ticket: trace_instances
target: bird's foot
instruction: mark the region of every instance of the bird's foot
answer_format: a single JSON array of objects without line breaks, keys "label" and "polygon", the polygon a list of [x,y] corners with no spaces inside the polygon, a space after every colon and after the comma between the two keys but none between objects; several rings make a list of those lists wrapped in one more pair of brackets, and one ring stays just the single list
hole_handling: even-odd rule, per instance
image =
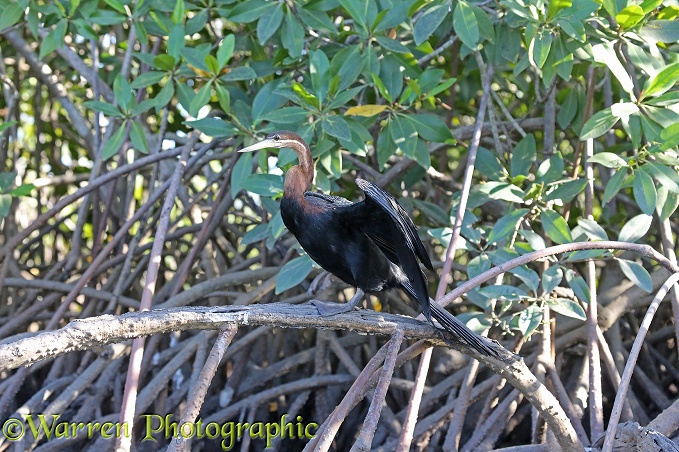
[{"label": "bird's foot", "polygon": [[308,294],[314,295],[330,287],[332,284],[338,280],[333,274],[326,271],[323,271],[312,281],[307,291],[307,295]]},{"label": "bird's foot", "polygon": [[310,301],[318,310],[320,316],[324,317],[331,316],[344,313],[349,312],[353,310],[354,306],[347,303],[342,303],[328,302],[314,299]]},{"label": "bird's foot", "polygon": [[348,312],[354,309],[364,297],[364,293],[361,289],[357,289],[356,293],[348,302],[343,304],[316,300],[312,300],[309,302],[316,307],[320,315],[324,317]]}]

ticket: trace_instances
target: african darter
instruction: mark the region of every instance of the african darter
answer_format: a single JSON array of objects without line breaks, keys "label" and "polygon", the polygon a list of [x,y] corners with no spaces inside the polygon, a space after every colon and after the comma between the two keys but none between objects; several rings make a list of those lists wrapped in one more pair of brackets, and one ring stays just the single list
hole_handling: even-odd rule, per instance
[{"label": "african darter", "polygon": [[270,133],[265,140],[245,148],[239,152],[249,152],[266,148],[292,148],[300,161],[287,172],[284,184],[284,192],[280,207],[283,222],[310,257],[324,269],[357,289],[355,296],[346,304],[312,301],[321,315],[332,315],[352,310],[361,300],[365,294],[400,287],[411,299],[419,304],[426,319],[432,324],[432,316],[451,334],[485,355],[495,354],[488,344],[462,323],[429,298],[425,277],[418,263],[418,258],[428,269],[433,270],[432,264],[409,216],[391,195],[368,181],[356,179],[357,184],[366,195],[363,201],[353,203],[343,198],[309,191],[314,175],[314,168],[310,148],[298,134],[288,131]]}]

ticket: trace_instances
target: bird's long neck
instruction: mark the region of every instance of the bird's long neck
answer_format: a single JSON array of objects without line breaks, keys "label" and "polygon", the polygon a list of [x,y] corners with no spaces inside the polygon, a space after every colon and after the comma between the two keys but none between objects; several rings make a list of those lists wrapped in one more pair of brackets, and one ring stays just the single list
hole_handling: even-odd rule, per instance
[{"label": "bird's long neck", "polygon": [[299,161],[299,165],[295,165],[287,172],[284,187],[284,196],[293,198],[302,199],[304,194],[310,187],[314,176],[314,170],[312,157],[309,147],[304,143],[295,143],[291,148],[296,152]]}]

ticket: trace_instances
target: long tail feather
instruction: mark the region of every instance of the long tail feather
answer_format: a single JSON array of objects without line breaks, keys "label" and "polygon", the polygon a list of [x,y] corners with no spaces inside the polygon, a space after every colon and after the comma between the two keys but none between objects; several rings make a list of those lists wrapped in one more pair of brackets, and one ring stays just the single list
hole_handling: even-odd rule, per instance
[{"label": "long tail feather", "polygon": [[489,346],[485,340],[471,330],[464,324],[443,308],[438,303],[431,301],[431,312],[433,317],[444,327],[446,331],[461,339],[480,353],[489,356],[496,356],[496,352]]},{"label": "long tail feather", "polygon": [[[471,330],[464,324],[443,308],[437,303],[432,300],[427,298],[427,304],[430,306],[431,318],[425,314],[426,319],[433,324],[431,317],[435,319],[442,325],[445,331],[468,344],[472,348],[484,355],[491,356],[497,356],[497,354],[488,344],[485,340]],[[422,305],[422,302],[418,299],[414,289],[409,283],[403,283],[402,287],[406,293],[415,301]]]}]

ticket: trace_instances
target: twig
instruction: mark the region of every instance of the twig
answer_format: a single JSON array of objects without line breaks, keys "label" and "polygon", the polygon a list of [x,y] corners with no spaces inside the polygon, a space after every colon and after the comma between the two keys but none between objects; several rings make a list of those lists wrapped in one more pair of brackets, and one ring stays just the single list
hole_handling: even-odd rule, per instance
[{"label": "twig", "polygon": [[654,298],[645,315],[636,338],[633,345],[621,379],[621,384],[616,396],[604,442],[603,452],[611,452],[613,449],[614,441],[627,389],[629,385],[636,363],[638,356],[651,323],[659,305],[672,286],[679,281],[679,273],[673,273],[663,285]]},{"label": "twig", "polygon": [[392,377],[399,348],[404,338],[403,331],[397,328],[387,345],[387,355],[380,375],[378,384],[373,396],[365,421],[358,438],[350,450],[360,452],[369,450],[375,433],[385,399],[389,384]]},{"label": "twig", "polygon": [[[220,363],[225,351],[231,342],[237,331],[237,324],[229,324],[222,328],[203,368],[200,373],[197,383],[193,388],[189,397],[181,419],[180,425],[186,423],[192,423],[197,417],[206,395],[207,391]],[[186,436],[180,435],[174,438],[167,450],[169,451],[180,451],[185,449]]]}]

